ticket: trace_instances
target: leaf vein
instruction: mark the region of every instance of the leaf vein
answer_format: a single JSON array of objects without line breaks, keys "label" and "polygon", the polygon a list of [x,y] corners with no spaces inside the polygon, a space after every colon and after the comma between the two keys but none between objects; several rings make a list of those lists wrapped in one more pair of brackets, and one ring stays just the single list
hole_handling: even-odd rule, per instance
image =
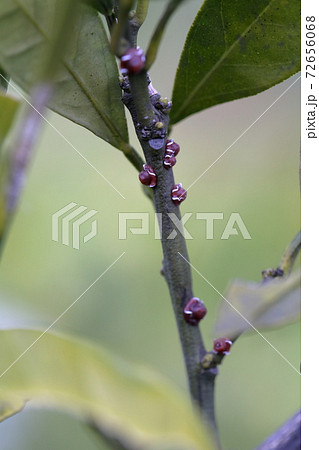
[{"label": "leaf vein", "polygon": [[271,5],[275,0],[270,0],[263,10],[261,12],[237,38],[233,43],[206,74],[199,82],[188,96],[184,101],[175,115],[178,117],[186,108],[193,100],[193,98],[197,96],[199,91],[200,91],[207,81],[215,71],[232,51],[239,42],[240,40],[265,13],[269,9]]}]

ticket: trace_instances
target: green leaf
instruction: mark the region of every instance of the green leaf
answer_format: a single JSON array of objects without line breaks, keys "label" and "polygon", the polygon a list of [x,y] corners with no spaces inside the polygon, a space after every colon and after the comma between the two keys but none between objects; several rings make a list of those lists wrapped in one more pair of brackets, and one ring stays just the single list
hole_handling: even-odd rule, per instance
[{"label": "green leaf", "polygon": [[192,114],[218,104],[259,93],[284,80],[300,70],[300,0],[206,0],[203,5],[189,31],[177,71],[173,93],[173,107],[171,113],[171,122],[176,123]]},{"label": "green leaf", "polygon": [[[47,333],[41,337],[41,333],[33,330],[5,330],[0,332],[1,359],[0,364],[0,404],[5,416],[16,408],[21,410],[21,403],[30,400],[30,405],[46,408],[56,408],[72,414],[88,422],[92,423],[106,435],[117,438],[129,448],[138,449],[142,448],[199,449],[214,450],[214,445],[208,432],[194,412],[188,400],[171,384],[157,374],[148,369],[131,365],[105,351],[81,341]],[[6,370],[34,341],[36,343],[10,368]]]},{"label": "green leaf", "polygon": [[[65,117],[87,128],[100,137],[119,149],[123,149],[127,144],[128,136],[124,108],[121,101],[121,92],[118,81],[118,71],[114,55],[110,53],[106,32],[101,19],[96,10],[76,1],[78,16],[65,50],[61,63],[61,67],[54,76],[53,85],[55,89],[55,95],[49,103],[50,108]],[[54,40],[54,32],[50,32],[56,25],[54,19],[59,0],[48,0],[44,2],[40,0],[2,0],[0,4],[0,64],[18,85],[27,92],[31,91],[41,72]]]},{"label": "green leaf", "polygon": [[[236,280],[230,285],[225,296],[228,302],[222,299],[217,318],[214,333],[215,336],[220,337],[236,338],[242,333],[247,330],[253,331],[252,325],[258,329],[272,328],[278,326],[282,326],[298,319],[300,315],[300,271],[297,271],[288,277],[268,279],[262,283],[248,282]],[[233,307],[233,309],[228,303],[229,302]]]}]

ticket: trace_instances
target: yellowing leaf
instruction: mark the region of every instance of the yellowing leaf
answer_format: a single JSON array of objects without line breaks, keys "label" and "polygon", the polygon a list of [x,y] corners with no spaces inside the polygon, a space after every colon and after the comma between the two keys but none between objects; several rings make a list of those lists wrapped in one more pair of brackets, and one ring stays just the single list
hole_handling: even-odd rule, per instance
[{"label": "yellowing leaf", "polygon": [[189,401],[171,384],[160,376],[146,368],[134,367],[109,353],[80,341],[47,333],[42,337],[6,372],[7,368],[34,342],[38,339],[41,333],[33,330],[8,330],[0,332],[1,359],[0,364],[0,404],[4,410],[14,412],[13,404],[20,410],[21,403],[30,400],[30,405],[37,405],[46,408],[58,408],[96,425],[105,435],[115,437],[131,449],[152,448],[214,450],[214,443],[199,418],[193,411]]}]

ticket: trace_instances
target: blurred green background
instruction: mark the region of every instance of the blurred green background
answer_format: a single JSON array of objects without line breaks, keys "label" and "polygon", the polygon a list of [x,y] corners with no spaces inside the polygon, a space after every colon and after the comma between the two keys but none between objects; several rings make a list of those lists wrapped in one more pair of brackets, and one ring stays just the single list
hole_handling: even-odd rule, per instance
[{"label": "blurred green background", "polygon": [[[124,250],[126,255],[56,324],[55,329],[87,338],[109,348],[127,360],[141,362],[154,368],[186,390],[186,381],[181,352],[167,288],[163,277],[159,274],[162,259],[160,242],[153,239],[154,217],[151,217],[151,235],[128,235],[128,240],[118,240],[118,212],[153,212],[151,204],[142,193],[135,170],[118,151],[85,130],[50,112],[47,119],[127,198],[123,200],[50,126],[45,125],[37,146],[36,157],[30,170],[27,185],[5,249],[0,271],[1,327],[48,327]],[[260,280],[262,269],[277,266],[284,248],[300,228],[299,167],[300,111],[300,85],[298,81],[190,190],[181,212],[195,213],[186,225],[194,240],[188,241],[191,262],[219,291],[224,292],[230,279]],[[297,410],[300,403],[300,376],[257,334],[247,334],[239,340],[221,366],[217,384],[217,417],[224,449],[245,450],[253,448]],[[298,76],[259,95],[218,106],[188,118],[174,128],[171,136],[182,146],[174,176],[186,188],[266,110]],[[27,409],[0,425],[1,450],[73,449],[92,450],[106,447],[83,425],[63,414]],[[151,71],[153,85],[165,96],[171,96],[175,72],[187,31],[201,2],[193,0],[184,4],[170,23],[157,60]],[[72,201],[98,211],[98,235],[77,251],[51,240],[51,215]],[[265,337],[298,369],[300,361],[300,325],[294,324],[281,329],[265,332]],[[204,300],[209,312],[201,326],[208,349],[212,346],[214,317],[221,299],[203,279],[194,273],[194,294]],[[226,240],[220,238],[231,212],[239,212],[252,238],[246,241],[239,235]],[[139,44],[144,48],[166,2],[158,0],[151,3],[148,19],[142,29]],[[204,221],[195,220],[196,212],[223,212],[225,220],[215,223],[215,240],[206,240]],[[134,132],[130,129],[133,144],[138,148]]]}]

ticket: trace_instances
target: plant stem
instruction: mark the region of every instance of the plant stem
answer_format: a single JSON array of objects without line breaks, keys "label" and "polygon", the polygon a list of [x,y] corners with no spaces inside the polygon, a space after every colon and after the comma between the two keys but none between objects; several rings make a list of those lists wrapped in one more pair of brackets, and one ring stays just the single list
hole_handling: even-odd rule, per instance
[{"label": "plant stem", "polygon": [[[10,132],[11,138],[7,140],[7,147],[1,156],[0,184],[5,195],[4,203],[2,207],[3,211],[0,226],[0,252],[2,251],[3,245],[14,215],[23,190],[29,165],[32,158],[36,141],[41,128],[43,115],[45,114],[45,109],[53,94],[52,80],[60,67],[59,62],[62,58],[69,36],[72,31],[77,15],[77,13],[71,0],[60,3],[56,11],[56,17],[57,25],[53,34],[51,50],[46,56],[46,60],[39,73],[37,81],[31,93],[31,101],[24,108],[14,128]],[[3,76],[1,76],[1,84],[3,88],[7,83],[3,84]]]},{"label": "plant stem", "polygon": [[300,411],[291,418],[280,428],[257,448],[256,450],[299,450],[301,447],[301,415]]},{"label": "plant stem", "polygon": [[0,225],[0,251],[2,251],[3,244],[10,226],[23,190],[25,184],[28,168],[34,152],[34,148],[42,125],[42,118],[45,113],[46,105],[51,97],[52,93],[52,86],[48,83],[41,83],[32,91],[30,105],[26,105],[20,115],[19,119],[7,138],[7,144],[1,157],[0,183],[1,191],[5,193],[2,206],[3,212],[3,216]]},{"label": "plant stem", "polygon": [[285,275],[287,275],[291,272],[292,268],[301,248],[301,232],[299,231],[295,237],[288,246],[285,251],[283,255],[280,263],[278,267],[280,269],[284,272]]},{"label": "plant stem", "polygon": [[[169,118],[160,108],[160,95],[147,87],[149,82],[146,72],[142,70],[139,74],[129,76],[130,89],[124,93],[123,101],[131,113],[137,135],[143,150],[147,164],[151,165],[157,177],[157,186],[153,189],[154,197],[154,206],[160,223],[162,248],[164,257],[163,270],[168,286],[177,324],[185,362],[191,396],[194,402],[201,410],[206,420],[215,432],[216,428],[214,410],[214,387],[213,383],[216,369],[208,370],[203,370],[200,363],[206,352],[204,347],[200,330],[198,326],[191,326],[184,319],[183,311],[187,302],[193,295],[191,274],[185,238],[175,225],[176,220],[181,221],[180,208],[171,201],[171,191],[175,183],[172,169],[164,169],[163,162]],[[175,217],[175,223],[170,219]]]}]

